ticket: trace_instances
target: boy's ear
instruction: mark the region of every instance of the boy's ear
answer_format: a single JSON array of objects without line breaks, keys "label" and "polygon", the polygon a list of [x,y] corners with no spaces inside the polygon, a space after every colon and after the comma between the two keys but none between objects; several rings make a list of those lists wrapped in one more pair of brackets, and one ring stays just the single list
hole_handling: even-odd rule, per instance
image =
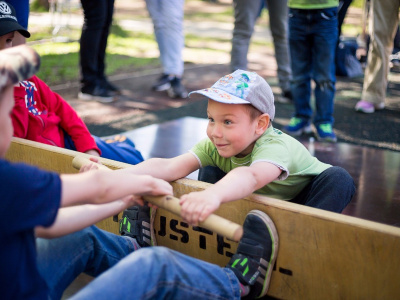
[{"label": "boy's ear", "polygon": [[256,130],[256,133],[261,135],[262,134],[266,131],[269,126],[270,122],[270,118],[269,114],[265,113],[261,115],[258,118]]}]

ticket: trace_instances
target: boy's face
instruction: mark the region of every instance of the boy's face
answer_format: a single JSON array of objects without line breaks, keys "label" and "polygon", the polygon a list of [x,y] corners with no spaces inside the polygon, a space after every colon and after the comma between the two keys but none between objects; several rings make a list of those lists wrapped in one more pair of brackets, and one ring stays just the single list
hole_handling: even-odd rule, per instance
[{"label": "boy's face", "polygon": [[3,50],[7,48],[11,48],[12,47],[12,43],[14,38],[14,32],[10,32],[10,33],[0,36],[0,50]]},{"label": "boy's face", "polygon": [[209,121],[207,129],[207,135],[216,147],[218,152],[221,156],[226,158],[234,156],[243,157],[251,153],[255,142],[260,135],[256,133],[258,119],[252,120],[246,107],[247,104],[227,104],[209,100],[207,112]]},{"label": "boy's face", "polygon": [[7,151],[10,145],[13,132],[13,127],[11,119],[11,112],[14,105],[14,96],[13,94],[14,90],[12,84],[4,89],[2,95],[0,95],[0,158],[4,158]]}]

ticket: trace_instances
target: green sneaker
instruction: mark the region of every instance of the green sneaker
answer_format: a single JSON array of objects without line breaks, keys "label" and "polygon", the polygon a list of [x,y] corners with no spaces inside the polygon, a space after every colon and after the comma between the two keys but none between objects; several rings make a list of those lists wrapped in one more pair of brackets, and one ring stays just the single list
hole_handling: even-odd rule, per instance
[{"label": "green sneaker", "polygon": [[268,289],[273,268],[276,260],[278,249],[278,236],[277,231],[273,222],[266,214],[258,210],[252,210],[247,215],[243,225],[243,236],[238,246],[236,253],[234,254],[226,267],[232,270],[242,284],[250,287],[250,293],[242,299],[252,299],[261,297],[267,294]]},{"label": "green sneaker", "polygon": [[309,120],[304,119],[296,117],[292,117],[290,120],[289,124],[287,126],[283,127],[282,131],[292,136],[298,136],[304,133],[311,133],[312,131],[311,125]]},{"label": "green sneaker", "polygon": [[316,125],[316,133],[318,141],[322,141],[335,143],[337,140],[337,138],[333,130],[332,125],[333,124],[327,123],[322,123],[324,124],[320,124]]}]

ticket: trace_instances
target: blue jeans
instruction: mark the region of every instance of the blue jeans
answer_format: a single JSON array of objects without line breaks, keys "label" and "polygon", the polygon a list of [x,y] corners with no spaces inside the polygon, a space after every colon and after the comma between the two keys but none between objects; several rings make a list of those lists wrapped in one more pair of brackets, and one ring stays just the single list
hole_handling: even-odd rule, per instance
[{"label": "blue jeans", "polygon": [[48,284],[51,299],[60,299],[64,290],[80,273],[84,272],[97,278],[72,297],[74,299],[123,299],[127,297],[133,299],[240,299],[240,288],[238,279],[231,270],[214,265],[162,247],[153,247],[145,248],[135,251],[131,239],[112,234],[92,226],[79,232],[55,239],[37,239],[38,260],[37,260],[39,272]]},{"label": "blue jeans", "polygon": [[[319,175],[315,176],[313,180],[293,199],[290,202],[296,203],[316,208],[339,213],[343,211],[343,210],[351,200],[355,192],[355,184],[353,179],[347,171],[340,167],[334,166],[327,169]],[[208,166],[199,170],[198,180],[213,184],[227,174],[215,167]]]},{"label": "blue jeans", "polygon": [[311,80],[315,81],[315,89],[314,93],[316,110],[313,122],[317,125],[324,123],[334,124],[333,111],[335,91],[335,53],[338,36],[337,6],[332,8],[311,10],[293,9],[289,9],[289,45],[291,58],[292,74],[291,88],[295,107],[295,117],[301,118],[307,120],[312,119],[313,115],[313,110],[311,106]]},{"label": "blue jeans", "polygon": [[181,78],[184,70],[184,65],[182,56],[182,52],[184,45],[183,20],[184,14],[184,0],[146,0],[147,9],[153,22],[155,37],[159,47],[161,63],[163,67],[163,72],[166,74],[173,74]]}]

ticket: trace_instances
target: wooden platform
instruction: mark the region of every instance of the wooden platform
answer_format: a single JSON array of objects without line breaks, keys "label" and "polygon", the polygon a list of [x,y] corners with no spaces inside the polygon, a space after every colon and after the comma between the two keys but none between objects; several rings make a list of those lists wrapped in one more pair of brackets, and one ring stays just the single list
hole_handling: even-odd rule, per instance
[{"label": "wooden platform", "polygon": [[[400,255],[400,228],[329,212],[260,196],[253,195],[241,200],[222,205],[216,214],[237,223],[242,223],[247,213],[253,209],[259,209],[267,213],[274,220],[280,239],[279,251],[268,295],[284,299],[378,299],[395,299],[400,293]],[[219,265],[224,266],[236,249],[237,244],[202,228],[189,226],[176,216],[159,209],[156,216],[155,225],[158,244]],[[13,161],[22,161],[54,171],[73,173],[72,162],[76,152],[27,141],[15,139],[6,157]],[[189,179],[182,179],[173,183],[175,196],[179,196],[188,192],[205,188],[207,184]],[[100,227],[113,232],[117,231],[117,224],[111,218],[99,224]],[[127,167],[127,165],[103,159],[104,164],[114,168]]]}]

